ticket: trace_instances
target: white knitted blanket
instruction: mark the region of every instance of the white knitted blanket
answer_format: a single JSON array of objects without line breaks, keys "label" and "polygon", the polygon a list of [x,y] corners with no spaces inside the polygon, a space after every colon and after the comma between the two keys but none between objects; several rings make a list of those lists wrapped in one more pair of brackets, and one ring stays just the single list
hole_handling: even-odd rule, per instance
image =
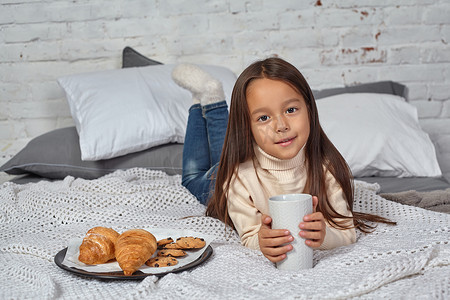
[{"label": "white knitted blanket", "polygon": [[[161,172],[142,169],[133,169],[125,171],[119,171],[96,180],[86,180],[70,177],[52,183],[43,182],[18,185],[8,182],[0,186],[0,299],[120,299],[182,299],[344,299],[352,298],[371,299],[450,299],[450,215],[407,206],[386,200],[375,194],[377,186],[356,182],[355,210],[382,215],[398,222],[397,226],[379,225],[374,233],[367,235],[359,234],[356,244],[327,251],[314,251],[314,268],[297,272],[279,271],[257,251],[250,250],[240,245],[237,235],[225,230],[223,223],[203,215],[205,209],[180,183],[180,176],[168,176]],[[131,228],[162,228],[185,229],[216,236],[213,246],[214,252],[211,258],[196,268],[162,277],[150,276],[142,280],[104,280],[82,277],[59,268],[54,262],[54,257],[73,237],[82,237],[89,228],[97,225],[110,226],[120,231]]]}]

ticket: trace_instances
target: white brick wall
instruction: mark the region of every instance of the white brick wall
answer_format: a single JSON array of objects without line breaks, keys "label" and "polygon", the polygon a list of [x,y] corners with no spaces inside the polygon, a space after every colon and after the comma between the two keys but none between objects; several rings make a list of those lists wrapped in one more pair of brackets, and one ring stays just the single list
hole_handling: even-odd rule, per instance
[{"label": "white brick wall", "polygon": [[418,108],[422,126],[430,135],[437,148],[439,160],[450,180],[450,2],[446,0],[342,0],[338,1],[314,0],[284,0],[280,1],[262,0],[167,0],[76,0],[45,1],[41,0],[1,0],[0,8],[0,141],[31,138],[55,128],[72,125],[69,109],[56,79],[62,75],[121,67],[121,51],[126,46],[131,46],[148,56],[165,63],[187,62],[216,64],[230,67],[238,75],[250,62],[275,53],[295,64],[304,74],[313,88],[318,89],[382,80],[395,80],[408,86],[411,103]]}]

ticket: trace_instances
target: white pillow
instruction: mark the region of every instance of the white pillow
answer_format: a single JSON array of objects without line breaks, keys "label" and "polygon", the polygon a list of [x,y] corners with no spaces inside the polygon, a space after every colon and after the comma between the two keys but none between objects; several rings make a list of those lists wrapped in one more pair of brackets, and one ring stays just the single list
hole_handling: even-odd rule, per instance
[{"label": "white pillow", "polygon": [[410,104],[406,103],[403,97],[386,94],[355,93],[353,94],[342,94],[324,98],[317,100],[320,122],[325,132],[330,139],[346,160],[352,171],[354,177],[374,176],[395,177],[410,177],[421,176],[434,177],[442,175],[437,159],[434,146],[429,137],[420,127],[416,108]]},{"label": "white pillow", "polygon": [[[191,93],[177,85],[171,78],[171,72],[175,65],[153,65],[148,67],[130,68],[88,73],[63,77],[57,80],[66,93],[71,112],[79,135],[82,160],[97,160],[111,158],[146,149],[155,146],[171,142],[183,143],[185,133],[189,108],[192,104]],[[218,79],[222,81],[227,102],[230,103],[232,89],[236,80],[235,74],[227,68],[208,65],[199,65]]]}]

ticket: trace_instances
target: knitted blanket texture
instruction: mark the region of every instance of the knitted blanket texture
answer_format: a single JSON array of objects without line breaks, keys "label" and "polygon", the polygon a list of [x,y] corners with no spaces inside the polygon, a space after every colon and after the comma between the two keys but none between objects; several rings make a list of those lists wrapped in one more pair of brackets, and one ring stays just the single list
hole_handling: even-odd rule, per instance
[{"label": "knitted blanket texture", "polygon": [[[204,216],[205,208],[180,184],[181,176],[169,176],[162,172],[136,168],[124,171],[118,171],[95,180],[76,179],[69,176],[60,181],[31,183],[23,185],[6,182],[0,186],[0,299],[182,299],[428,299],[450,299],[450,215],[404,205],[384,199],[376,194],[377,185],[355,182],[355,211],[374,213],[396,221],[398,226],[379,224],[372,234],[359,233],[355,244],[326,251],[314,250],[314,268],[295,272],[279,271],[258,251],[248,249],[241,245],[237,234],[218,220]],[[149,276],[142,280],[108,280],[83,277],[59,268],[54,262],[54,256],[65,247],[70,239],[83,237],[87,230],[95,226],[109,226],[120,232],[133,228],[158,228],[187,229],[214,236],[213,255],[204,263],[187,271],[169,274],[162,277]]]}]

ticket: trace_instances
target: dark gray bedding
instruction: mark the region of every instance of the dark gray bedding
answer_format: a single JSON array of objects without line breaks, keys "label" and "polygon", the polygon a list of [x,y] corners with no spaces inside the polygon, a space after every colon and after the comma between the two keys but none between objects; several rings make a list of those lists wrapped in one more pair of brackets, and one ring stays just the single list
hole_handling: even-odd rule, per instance
[{"label": "dark gray bedding", "polygon": [[414,206],[442,213],[450,213],[450,184],[443,178],[405,178],[373,177],[367,177],[363,178],[357,178],[355,179],[373,183],[378,183],[380,187],[379,195],[385,199],[407,205]]},{"label": "dark gray bedding", "polygon": [[422,208],[434,211],[450,214],[450,188],[443,190],[438,190],[427,192],[420,192],[412,190],[403,192],[395,193],[383,193],[379,195],[386,199],[403,204],[412,206],[416,206]]}]

